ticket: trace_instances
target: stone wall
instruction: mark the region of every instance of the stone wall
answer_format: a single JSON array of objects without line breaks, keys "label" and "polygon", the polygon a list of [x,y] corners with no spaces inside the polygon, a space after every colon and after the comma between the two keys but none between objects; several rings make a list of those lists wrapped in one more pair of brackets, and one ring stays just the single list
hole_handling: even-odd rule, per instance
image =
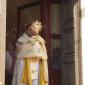
[{"label": "stone wall", "polygon": [[4,75],[5,71],[5,39],[6,41],[5,37],[6,38],[5,36],[6,32],[5,34],[6,30],[6,0],[0,0],[0,85],[4,85],[4,79],[5,73]]},{"label": "stone wall", "polygon": [[82,73],[83,79],[83,85],[85,85],[85,0],[80,0],[81,2],[81,31],[82,33],[81,34],[82,38],[81,36],[82,40],[82,69],[83,75]]}]

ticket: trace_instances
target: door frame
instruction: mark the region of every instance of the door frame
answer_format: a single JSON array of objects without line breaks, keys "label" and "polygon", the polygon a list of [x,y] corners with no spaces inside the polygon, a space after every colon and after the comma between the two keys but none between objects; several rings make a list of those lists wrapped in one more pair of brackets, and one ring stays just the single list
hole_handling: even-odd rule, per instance
[{"label": "door frame", "polygon": [[[75,49],[76,55],[75,53],[76,58],[75,56],[76,64],[76,68],[75,73],[76,71],[76,78],[77,76],[76,81],[76,85],[83,85],[83,81],[82,77],[83,79],[82,72],[82,47],[81,49],[82,45],[82,44],[81,40],[82,42],[81,37],[82,37],[81,34],[81,8],[80,3],[81,5],[81,0],[74,0],[74,5],[75,3],[74,9],[75,7],[74,12],[74,24],[75,30],[74,28],[75,36],[75,43],[76,41]],[[79,83],[78,81],[79,78]]]},{"label": "door frame", "polygon": [[6,0],[0,0],[0,85],[5,85],[5,56],[6,50],[5,52],[6,44]]}]

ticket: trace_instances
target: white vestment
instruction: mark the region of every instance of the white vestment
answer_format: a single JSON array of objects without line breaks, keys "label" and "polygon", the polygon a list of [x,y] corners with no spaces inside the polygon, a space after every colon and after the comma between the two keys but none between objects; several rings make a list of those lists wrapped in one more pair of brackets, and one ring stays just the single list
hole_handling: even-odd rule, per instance
[{"label": "white vestment", "polygon": [[[45,49],[41,46],[39,41],[38,40],[39,39],[42,40],[40,41],[44,43],[44,40],[40,37],[38,35],[38,39],[35,37],[37,36],[33,36],[31,39],[25,32],[23,35],[24,36],[21,36],[18,40],[16,44],[17,48],[16,56],[17,56],[15,68],[14,73],[12,84],[13,85],[28,85],[24,83],[20,80],[22,80],[22,76],[25,64],[24,60],[22,59],[32,57],[37,57],[37,56],[41,58],[42,56],[42,59],[47,59],[47,54]],[[40,85],[38,84],[39,76],[39,63],[37,62],[35,63],[30,63],[30,69],[31,73],[33,69],[34,71],[35,69],[34,74],[31,74],[32,80],[32,85]]]},{"label": "white vestment", "polygon": [[[13,78],[12,85],[26,85],[28,84],[24,84],[21,80],[22,80],[22,75],[24,67],[24,63],[23,59],[19,59],[17,60],[16,61],[16,62],[14,74]],[[32,74],[33,78],[32,81],[32,85],[38,85],[38,80],[39,76],[38,78],[39,68],[39,64],[37,63],[33,64],[35,63],[32,63],[30,64],[31,72],[33,68],[31,67],[36,67],[37,69],[37,71],[35,75]],[[37,77],[36,75],[37,73]]]}]

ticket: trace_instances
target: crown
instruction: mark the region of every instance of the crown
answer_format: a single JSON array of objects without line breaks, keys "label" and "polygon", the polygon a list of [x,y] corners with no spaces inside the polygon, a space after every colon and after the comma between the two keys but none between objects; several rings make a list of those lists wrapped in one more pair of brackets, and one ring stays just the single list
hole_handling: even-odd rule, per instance
[{"label": "crown", "polygon": [[31,26],[32,30],[33,30],[37,33],[38,33],[42,30],[42,26],[41,21],[40,23],[37,19],[34,23],[33,21]]}]

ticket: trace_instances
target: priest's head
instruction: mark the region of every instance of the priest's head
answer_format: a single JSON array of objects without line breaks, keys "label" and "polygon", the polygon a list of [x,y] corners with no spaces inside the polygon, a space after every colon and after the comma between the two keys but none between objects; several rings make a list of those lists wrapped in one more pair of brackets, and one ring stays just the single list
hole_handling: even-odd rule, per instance
[{"label": "priest's head", "polygon": [[26,29],[27,27],[27,31],[25,31],[29,34],[27,35],[33,36],[39,34],[42,29],[42,26],[41,21],[40,23],[37,19],[34,23],[33,21],[32,24],[27,26]]}]

